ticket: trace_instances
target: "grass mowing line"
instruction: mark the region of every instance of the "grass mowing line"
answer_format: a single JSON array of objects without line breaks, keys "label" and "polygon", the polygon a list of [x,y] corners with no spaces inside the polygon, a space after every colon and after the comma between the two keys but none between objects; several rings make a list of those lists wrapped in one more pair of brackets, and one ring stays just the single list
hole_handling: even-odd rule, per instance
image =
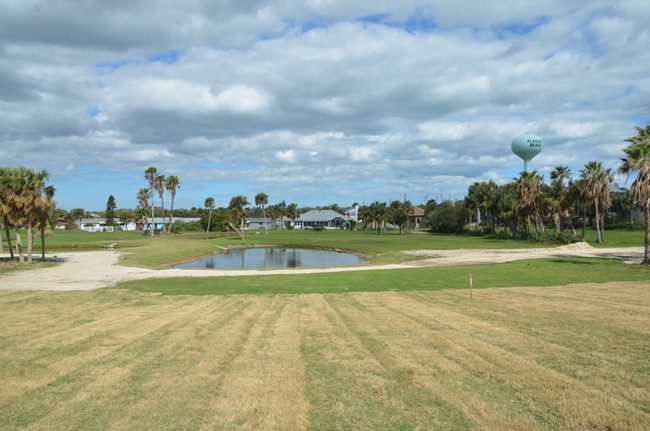
[{"label": "grass mowing line", "polygon": [[532,259],[498,264],[367,271],[352,271],[336,273],[227,277],[207,277],[199,278],[185,277],[137,280],[120,283],[117,288],[134,290],[142,292],[155,292],[169,295],[252,294],[344,293],[349,292],[395,290],[393,291],[467,289],[469,273],[473,275],[475,288],[526,286],[542,286],[615,281],[650,281],[650,268],[639,265],[628,265],[615,260],[594,258],[568,258],[564,259]]},{"label": "grass mowing line", "polygon": [[[0,334],[0,401],[0,421],[4,429],[33,428],[123,428],[232,429],[269,427],[323,429],[361,428],[482,429],[650,429],[650,380],[647,336],[650,317],[641,307],[650,307],[648,282],[476,290],[473,301],[461,291],[357,293],[341,295],[160,296],[107,288],[90,292],[0,292],[0,299],[13,299],[0,304],[0,327],[12,328]],[[68,330],[83,348],[60,349]],[[431,393],[448,403],[437,409]],[[53,359],[43,356],[50,348],[58,352]],[[306,406],[299,396],[301,386],[309,401]],[[300,418],[297,422],[284,421],[290,416]]]}]

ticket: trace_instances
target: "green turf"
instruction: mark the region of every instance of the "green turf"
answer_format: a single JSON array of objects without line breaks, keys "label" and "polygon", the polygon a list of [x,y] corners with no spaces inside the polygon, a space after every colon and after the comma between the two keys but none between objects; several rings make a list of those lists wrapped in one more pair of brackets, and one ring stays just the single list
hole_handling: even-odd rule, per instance
[{"label": "green turf", "polygon": [[574,283],[621,281],[650,281],[650,268],[639,265],[628,265],[615,260],[574,258],[570,259],[546,259],[526,260],[499,264],[426,268],[310,274],[196,278],[187,277],[140,280],[121,283],[118,288],[135,290],[143,292],[156,292],[169,295],[248,294],[336,293],[366,291],[394,291],[461,289],[468,289],[468,277],[472,274],[475,288],[526,286],[544,286]]},{"label": "green turf", "polygon": [[[56,230],[46,238],[47,253],[81,250],[98,250],[109,244],[115,244],[115,249],[129,253],[122,264],[133,266],[156,268],[168,267],[170,264],[219,251],[219,246],[263,244],[341,249],[363,254],[369,258],[370,263],[377,264],[397,262],[413,259],[415,257],[401,253],[402,250],[425,249],[447,249],[470,248],[474,249],[497,248],[535,248],[555,245],[542,245],[525,240],[499,239],[493,236],[455,235],[432,234],[425,232],[416,232],[400,235],[395,231],[377,235],[375,231],[357,231],[337,230],[317,232],[309,230],[275,230],[266,235],[262,232],[248,232],[245,240],[232,233],[212,233],[196,232],[177,235],[159,235],[152,238],[144,235],[140,232],[102,232],[94,233],[79,231]],[[616,230],[606,232],[607,242],[602,246],[643,246],[643,231]],[[590,230],[587,237],[594,246],[595,233]],[[40,250],[40,239],[36,237],[34,249]]]},{"label": "green turf", "polygon": [[30,265],[26,263],[22,264],[16,261],[0,260],[0,274],[18,271],[41,268],[50,267],[58,264],[55,262],[41,262],[36,260]]}]

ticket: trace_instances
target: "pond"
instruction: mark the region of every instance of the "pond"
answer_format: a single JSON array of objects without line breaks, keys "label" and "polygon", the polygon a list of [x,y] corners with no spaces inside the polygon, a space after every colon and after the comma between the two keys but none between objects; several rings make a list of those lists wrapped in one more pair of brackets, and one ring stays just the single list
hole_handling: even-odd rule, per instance
[{"label": "pond", "polygon": [[327,250],[296,248],[265,247],[233,249],[225,253],[200,258],[190,261],[175,265],[174,268],[193,269],[252,269],[275,268],[316,267],[335,266],[347,266],[358,265],[366,263],[366,259],[354,254]]}]

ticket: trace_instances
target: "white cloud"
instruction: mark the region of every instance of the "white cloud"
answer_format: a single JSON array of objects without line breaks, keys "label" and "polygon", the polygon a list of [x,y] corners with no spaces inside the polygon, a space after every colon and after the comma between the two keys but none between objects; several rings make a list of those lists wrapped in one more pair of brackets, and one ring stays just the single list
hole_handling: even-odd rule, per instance
[{"label": "white cloud", "polygon": [[[546,148],[533,162],[541,169],[568,163],[576,172],[587,159],[601,159],[609,166],[616,165],[622,140],[650,113],[649,7],[633,1],[609,2],[598,0],[577,5],[555,0],[548,2],[511,2],[453,1],[355,2],[320,0],[299,3],[277,0],[191,4],[191,8],[170,4],[152,11],[146,2],[133,1],[127,5],[59,2],[56,8],[44,2],[37,13],[25,2],[6,3],[0,21],[0,146],[4,164],[19,164],[26,160],[57,172],[74,165],[71,175],[87,166],[102,166],[110,173],[139,172],[142,166],[152,164],[199,179],[202,172],[216,179],[233,178],[243,187],[258,182],[280,192],[318,201],[320,193],[345,196],[356,193],[381,198],[382,194],[443,190],[462,195],[465,185],[478,178],[510,178],[521,162],[509,152],[511,139],[527,130],[542,135]],[[379,23],[359,22],[358,17],[385,13]],[[94,116],[88,116],[89,107],[102,107]],[[430,28],[417,28],[420,21],[431,24]]]}]

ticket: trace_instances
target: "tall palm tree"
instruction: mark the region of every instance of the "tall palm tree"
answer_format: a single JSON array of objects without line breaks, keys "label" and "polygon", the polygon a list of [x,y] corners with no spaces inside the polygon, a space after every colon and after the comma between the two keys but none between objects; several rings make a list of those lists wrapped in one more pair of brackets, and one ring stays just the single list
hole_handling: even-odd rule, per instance
[{"label": "tall palm tree", "polygon": [[148,222],[148,214],[147,210],[149,205],[149,199],[152,198],[153,194],[151,190],[147,188],[142,188],[138,191],[137,196],[138,204],[144,215],[146,225]]},{"label": "tall palm tree", "polygon": [[[528,214],[532,213],[534,215],[536,224],[536,231],[544,233],[545,229],[543,217],[541,194],[541,185],[543,181],[542,177],[537,174],[537,171],[527,172],[524,171],[520,173],[519,177],[515,179],[516,188],[520,198],[523,207],[528,210]],[[527,214],[528,224],[528,231],[530,234],[530,216]]]},{"label": "tall palm tree", "polygon": [[27,223],[27,248],[28,262],[30,265],[33,261],[33,240],[34,236],[33,229],[38,220],[39,208],[41,205],[45,206],[43,193],[45,192],[45,182],[50,175],[45,171],[36,171],[29,169],[25,169],[26,181],[26,186],[23,197],[24,201],[24,212]]},{"label": "tall palm tree", "polygon": [[14,254],[11,241],[9,216],[11,212],[10,207],[10,202],[12,198],[11,180],[12,170],[11,168],[4,168],[0,167],[0,216],[1,216],[8,247],[11,259],[14,260]]},{"label": "tall palm tree", "polygon": [[[247,198],[241,195],[231,198],[229,205],[231,220],[228,222],[231,228],[237,232],[238,232],[242,239],[246,238],[245,237],[245,229],[244,231],[246,212],[245,207],[249,204]],[[238,223],[239,227],[238,228],[234,226],[233,222]]]},{"label": "tall palm tree", "polygon": [[378,235],[380,235],[382,222],[384,222],[386,218],[387,214],[387,208],[385,203],[376,201],[369,206],[369,214],[372,220],[376,225]]},{"label": "tall palm tree", "polygon": [[266,218],[265,205],[269,204],[268,203],[268,195],[265,193],[261,192],[255,195],[255,203],[257,206],[261,206],[263,213],[264,222],[265,230],[266,235],[268,235],[268,228]]},{"label": "tall palm tree", "polygon": [[604,243],[605,239],[605,221],[607,213],[612,204],[611,197],[611,192],[610,185],[614,180],[614,175],[611,169],[607,169],[603,171],[602,178],[601,190],[600,199],[600,203],[602,211],[601,214],[601,237]]},{"label": "tall palm tree", "polygon": [[158,193],[161,201],[162,213],[162,225],[163,227],[162,232],[165,232],[166,221],[164,201],[165,177],[164,175],[156,175],[155,182],[155,188]]},{"label": "tall palm tree", "polygon": [[607,178],[607,173],[603,168],[601,162],[591,161],[586,164],[584,169],[580,171],[583,182],[583,187],[582,192],[584,196],[592,202],[594,208],[597,237],[597,242],[602,244],[603,238],[601,228],[601,215],[603,200],[603,195],[604,191],[603,186]]},{"label": "tall palm tree", "polygon": [[214,207],[215,201],[213,197],[209,197],[205,199],[204,203],[204,207],[209,210],[209,215],[206,232],[210,232],[211,219],[212,211]]},{"label": "tall palm tree", "polygon": [[152,201],[151,206],[151,216],[152,220],[150,224],[150,232],[151,236],[155,236],[155,204],[153,198],[153,192],[156,188],[157,168],[155,167],[150,167],[145,170],[144,174],[144,178],[149,182],[149,189],[152,193],[151,200]]},{"label": "tall palm tree", "polygon": [[637,135],[626,139],[628,146],[624,149],[625,157],[621,159],[619,170],[622,174],[629,175],[636,174],[636,177],[630,189],[635,200],[644,210],[645,232],[645,247],[643,264],[650,265],[650,156],[650,122],[644,128],[636,127]]},{"label": "tall palm tree", "polygon": [[283,212],[285,213],[287,217],[291,219],[294,226],[295,226],[295,221],[299,216],[298,208],[296,203],[292,203],[288,205],[287,205]]},{"label": "tall palm tree", "polygon": [[170,215],[169,225],[168,229],[168,233],[171,234],[172,230],[173,222],[173,216],[175,195],[178,188],[180,188],[180,182],[178,176],[170,175],[165,182],[165,187],[170,193],[171,200]]},{"label": "tall palm tree", "polygon": [[55,193],[55,188],[52,186],[46,186],[43,192],[43,195],[39,202],[38,209],[38,226],[40,230],[41,244],[41,259],[45,261],[45,230],[47,226],[53,224],[55,205],[53,198]]},{"label": "tall palm tree", "polygon": [[[570,211],[571,205],[568,199],[568,194],[566,193],[565,182],[570,181],[571,179],[571,170],[566,166],[556,166],[550,175],[552,181],[550,190],[551,204],[556,233],[559,233],[562,229],[562,219],[567,219],[571,221]],[[571,223],[571,227],[575,236],[572,221]]]}]

